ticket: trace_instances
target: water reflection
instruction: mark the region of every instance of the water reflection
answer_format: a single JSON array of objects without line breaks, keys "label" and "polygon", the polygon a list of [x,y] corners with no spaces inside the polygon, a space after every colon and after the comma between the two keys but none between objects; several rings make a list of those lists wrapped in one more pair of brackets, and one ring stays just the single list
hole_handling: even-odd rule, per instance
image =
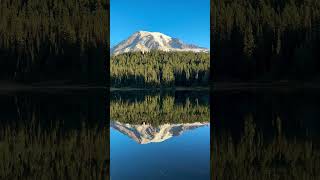
[{"label": "water reflection", "polygon": [[212,171],[213,179],[249,179],[282,179],[320,179],[320,148],[319,144],[320,136],[319,130],[320,104],[320,93],[308,90],[301,91],[263,91],[219,92],[213,93],[213,106],[215,107],[213,115],[214,120],[212,139]]},{"label": "water reflection", "polygon": [[50,180],[63,179],[109,179],[109,134],[108,121],[105,108],[107,104],[106,92],[102,91],[84,92],[71,92],[36,92],[14,93],[2,94],[0,97],[0,179],[46,179]]},{"label": "water reflection", "polygon": [[110,167],[111,179],[117,180],[136,179],[210,179],[210,130],[209,125],[210,113],[208,92],[179,91],[173,92],[152,92],[129,91],[125,92],[113,92],[111,97],[110,108],[110,114],[111,118],[110,127],[111,158]]},{"label": "water reflection", "polygon": [[140,144],[157,143],[162,142],[171,138],[175,136],[179,136],[180,135],[184,132],[190,130],[209,125],[209,122],[202,122],[204,123],[198,122],[193,123],[173,124],[167,124],[169,123],[158,125],[159,126],[154,126],[150,124],[146,124],[138,125],[122,123],[117,121],[111,121],[111,122],[110,126],[123,134],[127,135],[129,137],[135,141]]}]

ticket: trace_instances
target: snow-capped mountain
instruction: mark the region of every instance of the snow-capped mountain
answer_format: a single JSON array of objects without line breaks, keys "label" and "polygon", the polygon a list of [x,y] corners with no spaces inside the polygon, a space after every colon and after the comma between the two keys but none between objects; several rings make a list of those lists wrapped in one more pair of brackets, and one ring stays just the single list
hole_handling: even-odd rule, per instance
[{"label": "snow-capped mountain", "polygon": [[156,127],[149,124],[136,125],[128,124],[123,123],[115,121],[111,121],[110,123],[110,127],[111,127],[122,133],[126,135],[135,141],[140,144],[144,144],[162,142],[174,136],[177,136],[188,130],[189,130],[209,125],[209,122],[202,123],[198,122],[193,123],[175,124],[164,124]]},{"label": "snow-capped mountain", "polygon": [[187,44],[180,40],[179,39],[168,36],[159,32],[138,31],[132,35],[127,39],[121,42],[117,45],[112,48],[111,50],[111,54],[113,55],[117,55],[122,53],[136,51],[147,52],[151,50],[172,51],[183,51],[204,52],[209,52],[209,49],[196,46],[196,45],[191,44]]}]

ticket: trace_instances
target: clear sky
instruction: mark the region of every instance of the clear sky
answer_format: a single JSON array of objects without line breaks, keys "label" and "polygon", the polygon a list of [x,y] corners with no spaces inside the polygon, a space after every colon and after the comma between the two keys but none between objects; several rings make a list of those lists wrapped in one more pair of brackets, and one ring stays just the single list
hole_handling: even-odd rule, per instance
[{"label": "clear sky", "polygon": [[210,47],[210,0],[110,0],[110,29],[111,47],[112,47],[121,41],[127,38],[135,32],[140,30],[160,32],[170,36],[178,38],[185,42],[208,48]]}]

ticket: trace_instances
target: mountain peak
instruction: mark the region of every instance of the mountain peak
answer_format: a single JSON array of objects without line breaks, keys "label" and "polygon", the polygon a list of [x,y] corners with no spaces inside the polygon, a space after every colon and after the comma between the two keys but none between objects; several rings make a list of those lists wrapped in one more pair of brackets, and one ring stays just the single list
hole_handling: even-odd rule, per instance
[{"label": "mountain peak", "polygon": [[144,31],[140,30],[142,31],[138,31],[133,34],[128,38],[112,48],[111,50],[111,54],[116,55],[123,53],[130,52],[140,51],[143,52],[147,52],[151,50],[172,51],[184,51],[203,52],[207,52],[210,50],[191,44],[187,44],[177,38],[173,38],[169,36],[159,32],[154,32]]},{"label": "mountain peak", "polygon": [[192,123],[170,124],[164,124],[157,126],[155,126],[148,124],[135,125],[131,124],[123,123],[116,121],[110,121],[110,126],[123,134],[127,135],[129,137],[135,141],[140,144],[157,143],[162,142],[171,138],[175,136],[179,136],[180,135],[184,132],[190,130],[206,126],[209,126],[209,122],[196,122]]},{"label": "mountain peak", "polygon": [[160,33],[158,32],[153,32],[141,30],[137,31],[137,33],[144,34],[149,34],[156,33]]}]

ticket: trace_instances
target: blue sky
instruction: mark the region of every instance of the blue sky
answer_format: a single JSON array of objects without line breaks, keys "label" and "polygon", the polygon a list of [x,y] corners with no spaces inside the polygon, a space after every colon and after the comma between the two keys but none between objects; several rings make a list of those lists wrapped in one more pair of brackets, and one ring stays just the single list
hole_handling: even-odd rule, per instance
[{"label": "blue sky", "polygon": [[121,41],[129,37],[130,35],[139,30],[160,32],[173,37],[179,38],[185,42],[209,48],[210,46],[210,0],[110,0],[110,29],[111,33],[110,35],[111,41],[110,45],[112,47]]}]

